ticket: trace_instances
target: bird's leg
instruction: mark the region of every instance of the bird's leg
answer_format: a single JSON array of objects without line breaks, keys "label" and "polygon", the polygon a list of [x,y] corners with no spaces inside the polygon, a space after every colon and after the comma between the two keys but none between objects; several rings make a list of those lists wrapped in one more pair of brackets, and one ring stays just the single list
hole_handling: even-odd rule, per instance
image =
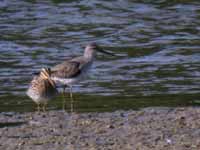
[{"label": "bird's leg", "polygon": [[46,109],[47,103],[44,103],[42,108],[44,113],[45,111],[46,113]]},{"label": "bird's leg", "polygon": [[72,91],[72,86],[68,87],[70,88],[70,93],[71,105],[70,103],[71,113],[72,113],[74,109],[72,108],[74,107],[73,104],[74,103]]},{"label": "bird's leg", "polygon": [[40,103],[37,103],[37,111],[39,114],[40,110]]},{"label": "bird's leg", "polygon": [[62,92],[63,99],[63,103],[62,107],[65,112],[66,107],[65,109],[66,105],[66,101],[65,97],[66,99],[65,94],[66,85],[64,85],[63,88],[63,94]]}]

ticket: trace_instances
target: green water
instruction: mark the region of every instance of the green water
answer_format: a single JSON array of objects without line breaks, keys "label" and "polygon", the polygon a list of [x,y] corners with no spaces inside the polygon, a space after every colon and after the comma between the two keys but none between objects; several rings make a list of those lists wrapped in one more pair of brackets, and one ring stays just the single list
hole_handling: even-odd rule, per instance
[{"label": "green water", "polygon": [[[197,0],[189,1],[183,0],[173,1],[161,0],[155,1],[151,0],[145,1],[130,0],[102,1],[95,0],[91,1],[84,0],[80,1],[58,0],[46,1],[24,0],[10,0],[0,2],[0,103],[0,111],[34,111],[35,106],[33,102],[27,97],[25,93],[29,83],[33,77],[33,73],[43,67],[51,67],[59,63],[68,58],[81,55],[85,46],[89,43],[94,41],[103,47],[121,56],[119,57],[106,56],[99,54],[87,79],[74,87],[75,105],[76,112],[91,111],[106,111],[136,109],[155,106],[169,106],[173,107],[188,106],[199,106],[200,102],[200,27],[200,2]],[[51,110],[62,108],[62,99],[60,94],[55,99],[50,102],[48,108]],[[69,105],[69,97],[67,101]]]}]

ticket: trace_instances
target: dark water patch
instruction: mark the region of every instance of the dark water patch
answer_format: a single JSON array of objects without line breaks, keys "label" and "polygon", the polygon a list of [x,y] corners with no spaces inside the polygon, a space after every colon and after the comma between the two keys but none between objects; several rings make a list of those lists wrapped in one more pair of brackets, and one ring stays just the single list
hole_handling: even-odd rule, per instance
[{"label": "dark water patch", "polygon": [[8,122],[4,123],[0,123],[0,128],[10,127],[14,127],[19,126],[25,124],[25,122]]},{"label": "dark water patch", "polygon": [[[172,107],[195,106],[199,106],[199,94],[186,94],[183,93],[179,94],[157,94],[148,96],[144,96],[143,94],[135,96],[127,96],[123,95],[119,96],[95,96],[89,95],[75,94],[74,108],[76,112],[84,112],[113,111],[121,109],[125,110],[134,109],[138,109],[146,107]],[[36,111],[36,104],[31,100],[27,97],[15,96],[5,96],[0,98],[1,103],[5,107],[0,107],[0,111],[3,112],[15,111],[18,112],[25,112]],[[48,103],[48,110],[53,110],[62,109],[62,98],[63,97],[59,96]],[[67,111],[70,111],[70,100],[71,99],[67,98]],[[159,86],[156,88],[160,88],[160,85],[156,85]],[[14,101],[11,100],[13,99]]]},{"label": "dark water patch", "polygon": [[[131,109],[135,109],[147,107],[152,107],[156,106],[165,107],[175,107],[190,106],[194,105],[198,106],[200,104],[196,103],[196,101],[198,99],[199,95],[200,94],[178,94],[162,95],[156,94],[158,95],[146,96],[142,96],[126,97],[122,95],[123,96],[106,96],[108,97],[102,96],[98,96],[82,95],[76,96],[78,100],[75,100],[75,110],[78,112],[84,112],[93,111],[97,112],[101,110],[102,111],[113,111],[121,109],[126,110]],[[70,110],[69,107],[68,110]]]}]

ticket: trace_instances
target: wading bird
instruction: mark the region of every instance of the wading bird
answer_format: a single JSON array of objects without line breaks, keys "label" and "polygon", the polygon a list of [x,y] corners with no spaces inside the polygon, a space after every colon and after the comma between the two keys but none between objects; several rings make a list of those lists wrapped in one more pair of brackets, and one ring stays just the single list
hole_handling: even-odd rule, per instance
[{"label": "wading bird", "polygon": [[50,77],[50,73],[51,73],[50,69],[44,68],[43,68],[39,74],[40,75],[34,76],[34,77],[30,84],[28,89],[26,93],[37,105],[37,109],[39,113],[40,109],[40,106],[42,106],[43,111],[46,111],[47,102],[55,96],[58,92],[56,88],[56,84],[55,83]]},{"label": "wading bird", "polygon": [[[51,79],[55,81],[57,83],[59,83],[63,85],[63,94],[65,97],[65,91],[66,87],[69,87],[70,91],[71,107],[71,112],[73,112],[73,105],[74,101],[72,91],[72,86],[83,79],[87,74],[95,58],[97,50],[99,52],[101,52],[110,55],[115,56],[115,55],[109,52],[105,51],[95,43],[92,43],[86,46],[86,47],[83,55],[78,57],[73,58],[69,60],[67,60],[51,68]],[[64,102],[63,108],[65,109],[65,99]]]}]

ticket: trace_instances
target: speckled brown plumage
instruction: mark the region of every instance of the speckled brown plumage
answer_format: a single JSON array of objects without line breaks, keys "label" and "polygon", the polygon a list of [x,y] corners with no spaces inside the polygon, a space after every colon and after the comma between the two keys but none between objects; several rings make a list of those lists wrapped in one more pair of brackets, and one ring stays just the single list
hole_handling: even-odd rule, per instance
[{"label": "speckled brown plumage", "polygon": [[54,81],[50,79],[50,73],[48,69],[42,69],[42,70],[38,76],[35,76],[31,82],[27,91],[27,95],[38,105],[38,112],[40,109],[40,105],[43,105],[43,109],[44,111],[47,104],[47,102],[51,99],[58,93],[56,87],[55,83]]},{"label": "speckled brown plumage", "polygon": [[79,75],[81,71],[79,67],[80,67],[80,63],[78,62],[69,61],[65,61],[62,63],[57,65],[52,68],[51,69],[51,77],[66,78],[71,78],[75,77]]}]

